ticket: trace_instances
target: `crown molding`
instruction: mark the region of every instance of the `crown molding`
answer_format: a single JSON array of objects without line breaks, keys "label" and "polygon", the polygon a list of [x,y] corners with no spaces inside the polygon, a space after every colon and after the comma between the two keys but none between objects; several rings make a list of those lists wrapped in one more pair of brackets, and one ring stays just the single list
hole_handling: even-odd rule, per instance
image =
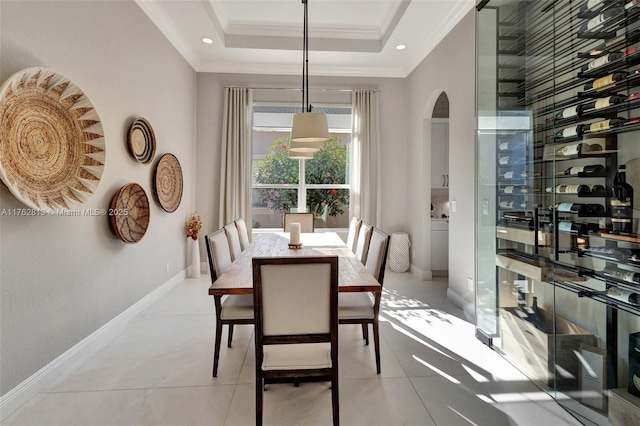
[{"label": "crown molding", "polygon": [[162,9],[158,0],[135,0],[135,2],[169,41],[174,47],[195,70],[199,61],[198,55],[184,38],[181,33],[167,14]]}]

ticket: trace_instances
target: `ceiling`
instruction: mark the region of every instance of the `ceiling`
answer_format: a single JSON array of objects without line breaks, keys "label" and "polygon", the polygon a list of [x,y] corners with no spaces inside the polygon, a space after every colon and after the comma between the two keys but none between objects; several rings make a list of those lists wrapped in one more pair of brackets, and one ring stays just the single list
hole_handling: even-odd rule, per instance
[{"label": "ceiling", "polygon": [[[475,4],[475,0],[308,0],[309,56],[309,73],[313,75],[378,77],[406,77]],[[302,40],[304,7],[301,0],[135,0],[139,6],[197,72],[276,74],[296,75],[302,73]],[[202,43],[203,36],[213,40],[212,44]],[[407,45],[405,50],[396,50],[398,44]]]}]

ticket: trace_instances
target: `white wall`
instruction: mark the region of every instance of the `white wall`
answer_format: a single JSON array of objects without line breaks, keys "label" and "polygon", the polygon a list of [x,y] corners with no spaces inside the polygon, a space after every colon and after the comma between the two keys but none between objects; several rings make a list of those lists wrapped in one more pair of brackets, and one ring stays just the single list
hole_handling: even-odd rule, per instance
[{"label": "white wall", "polygon": [[[186,240],[183,228],[185,219],[194,208],[195,148],[195,73],[133,1],[19,1],[1,1],[0,6],[0,80],[4,81],[17,70],[35,66],[50,68],[67,76],[85,92],[99,113],[106,138],[106,165],[98,190],[83,208],[107,208],[115,191],[128,182],[140,183],[150,198],[151,218],[148,232],[138,244],[128,245],[115,238],[106,217],[48,217],[0,216],[0,359],[0,392],[4,394],[71,347],[185,268]],[[180,160],[184,174],[184,195],[180,207],[172,214],[164,212],[152,196],[152,172],[159,155],[172,152]],[[156,161],[149,165],[138,164],[128,154],[126,143],[127,130],[133,118],[145,116],[154,128],[157,139]],[[0,190],[0,210],[26,207],[3,186]]]},{"label": "white wall", "polygon": [[[310,99],[312,104],[331,103],[351,103],[351,93],[347,91],[317,91],[312,89],[379,89],[381,129],[382,187],[382,200],[381,227],[388,233],[406,230],[407,217],[405,209],[407,200],[405,189],[407,178],[406,160],[409,146],[408,129],[408,111],[406,85],[406,79],[316,77],[310,76]],[[221,137],[222,130],[223,88],[227,86],[290,88],[298,90],[254,90],[254,101],[267,102],[287,102],[300,103],[299,76],[245,75],[199,73],[197,79],[198,103],[197,108],[198,120],[197,133],[198,145],[197,149],[198,167],[197,209],[203,216],[203,225],[208,233],[218,228]],[[201,246],[202,256],[207,255]]]},{"label": "white wall", "polygon": [[[472,9],[460,22],[408,77],[409,103],[408,107],[410,148],[408,152],[409,177],[407,194],[419,194],[408,198],[406,223],[413,238],[412,247],[412,265],[424,278],[429,278],[431,273],[430,232],[430,197],[431,131],[430,120],[424,117],[431,117],[436,100],[442,91],[446,91],[450,104],[449,164],[450,185],[449,189],[450,207],[449,250],[449,298],[462,307],[469,307],[474,301],[473,292],[468,289],[467,278],[474,278],[474,235],[475,103],[475,9]],[[452,205],[455,200],[457,211],[453,212]]]}]

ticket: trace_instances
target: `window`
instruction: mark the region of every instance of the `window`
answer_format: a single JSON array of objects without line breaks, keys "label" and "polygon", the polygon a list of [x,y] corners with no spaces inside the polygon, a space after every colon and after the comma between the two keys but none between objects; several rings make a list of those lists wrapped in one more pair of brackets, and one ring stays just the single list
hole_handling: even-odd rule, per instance
[{"label": "window", "polygon": [[253,144],[252,189],[253,228],[282,228],[282,213],[289,211],[302,211],[313,212],[316,217],[315,228],[347,228],[349,219],[349,166],[351,139],[351,106],[323,107],[314,107],[314,112],[324,112],[327,116],[331,138],[323,144],[322,149],[314,154],[314,159],[289,159],[289,148],[292,117],[301,110],[299,106],[256,105],[253,109]]}]

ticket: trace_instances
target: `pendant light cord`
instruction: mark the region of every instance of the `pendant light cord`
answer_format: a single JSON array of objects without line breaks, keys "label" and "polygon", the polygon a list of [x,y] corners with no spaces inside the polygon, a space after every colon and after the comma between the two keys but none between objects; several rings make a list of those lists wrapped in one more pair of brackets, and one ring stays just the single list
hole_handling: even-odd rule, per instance
[{"label": "pendant light cord", "polygon": [[302,92],[302,112],[310,112],[311,110],[309,103],[308,82],[308,12],[308,0],[302,0],[304,7],[303,34],[303,55]]}]

